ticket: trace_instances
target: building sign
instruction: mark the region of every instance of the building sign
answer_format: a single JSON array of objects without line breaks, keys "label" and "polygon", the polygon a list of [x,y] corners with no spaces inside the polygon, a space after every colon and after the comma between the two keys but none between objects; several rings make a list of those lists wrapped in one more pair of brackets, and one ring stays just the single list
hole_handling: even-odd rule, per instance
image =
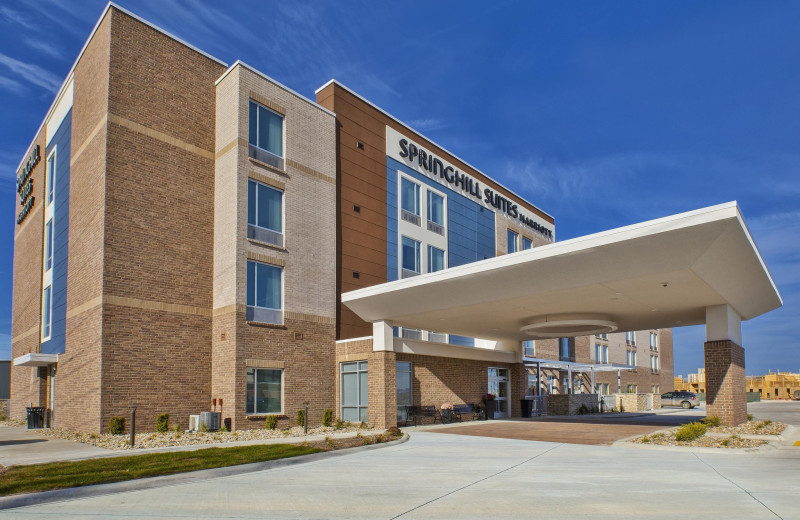
[{"label": "building sign", "polygon": [[18,174],[16,185],[22,207],[17,217],[17,224],[20,225],[30,212],[34,204],[35,197],[33,195],[33,181],[32,174],[33,170],[40,161],[40,148],[37,144],[32,150],[27,160]]},{"label": "building sign", "polygon": [[464,194],[474,199],[482,205],[496,209],[542,235],[551,239],[553,238],[553,232],[551,228],[541,223],[535,218],[524,213],[516,202],[502,195],[491,188],[482,186],[478,181],[467,174],[461,172],[452,165],[388,126],[386,130],[387,145],[387,155],[405,164],[416,171],[424,174],[436,181]]}]

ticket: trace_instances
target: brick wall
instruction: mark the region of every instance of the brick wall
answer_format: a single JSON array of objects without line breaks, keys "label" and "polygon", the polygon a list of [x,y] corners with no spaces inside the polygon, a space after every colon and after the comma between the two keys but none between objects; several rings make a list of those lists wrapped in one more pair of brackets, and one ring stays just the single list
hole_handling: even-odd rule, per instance
[{"label": "brick wall", "polygon": [[745,382],[745,358],[744,349],[730,340],[725,341],[711,341],[704,344],[705,371],[707,395],[706,400],[706,410],[708,416],[718,415],[724,425],[734,426],[747,421]]}]

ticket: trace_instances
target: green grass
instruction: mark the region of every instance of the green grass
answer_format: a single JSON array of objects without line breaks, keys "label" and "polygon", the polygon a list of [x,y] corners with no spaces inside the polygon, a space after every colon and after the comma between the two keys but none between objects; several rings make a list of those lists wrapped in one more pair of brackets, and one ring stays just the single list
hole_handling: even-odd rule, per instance
[{"label": "green grass", "polygon": [[0,474],[0,496],[114,482],[214,468],[280,459],[315,453],[324,451],[318,448],[299,445],[273,444],[220,448],[210,448],[193,451],[159,453],[43,464],[12,466]]}]

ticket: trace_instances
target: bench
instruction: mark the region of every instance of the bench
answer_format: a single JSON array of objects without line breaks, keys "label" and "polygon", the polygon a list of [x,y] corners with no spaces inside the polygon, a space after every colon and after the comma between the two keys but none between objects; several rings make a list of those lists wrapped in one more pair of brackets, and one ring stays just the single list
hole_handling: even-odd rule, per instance
[{"label": "bench", "polygon": [[477,411],[475,405],[471,404],[458,404],[454,405],[452,413],[452,422],[458,421],[462,423],[464,415],[471,415],[473,420],[477,420],[482,418],[482,414]]},{"label": "bench", "polygon": [[423,406],[419,407],[419,415],[422,423],[424,419],[429,417],[432,418],[432,424],[435,424],[437,420],[442,424],[442,418],[441,414],[436,406],[433,405],[429,406]]}]

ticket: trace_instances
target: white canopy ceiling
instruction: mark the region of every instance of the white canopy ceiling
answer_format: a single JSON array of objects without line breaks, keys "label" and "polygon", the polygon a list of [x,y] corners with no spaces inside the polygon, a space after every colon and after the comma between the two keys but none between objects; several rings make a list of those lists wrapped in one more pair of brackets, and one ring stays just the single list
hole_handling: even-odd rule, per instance
[{"label": "white canopy ceiling", "polygon": [[[705,324],[706,307],[727,304],[746,321],[783,305],[780,295],[747,229],[736,202],[723,204],[573,239],[343,294],[341,300],[365,321],[388,320],[398,325],[490,339],[517,340],[532,338],[522,328],[532,323],[547,321],[608,321],[616,324],[618,330],[640,330]],[[588,333],[576,328],[574,336]]]}]

